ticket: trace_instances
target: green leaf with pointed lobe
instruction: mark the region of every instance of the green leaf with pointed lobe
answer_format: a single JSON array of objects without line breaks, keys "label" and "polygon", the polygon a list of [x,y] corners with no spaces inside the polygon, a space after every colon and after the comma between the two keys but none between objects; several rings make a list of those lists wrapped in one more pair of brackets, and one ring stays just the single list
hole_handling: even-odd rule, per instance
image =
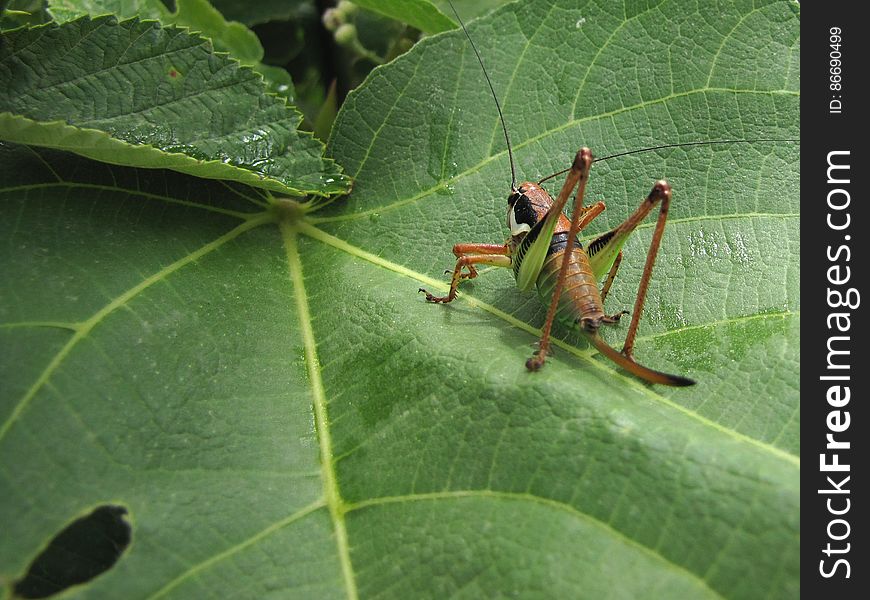
[{"label": "green leaf with pointed lobe", "polygon": [[91,158],[122,165],[172,169],[202,177],[232,180],[290,195],[330,195],[347,191],[348,181],[333,162],[322,157],[322,145],[309,134],[297,132],[300,115],[282,99],[266,93],[261,75],[224,55],[214,54],[207,40],[174,27],[161,28],[156,22],[132,20],[118,22],[113,16],[107,16],[5,33],[0,55],[0,139],[73,151]]},{"label": "green leaf with pointed lobe", "polygon": [[175,12],[170,11],[160,0],[137,0],[133,1],[105,0],[64,0],[52,3],[52,14],[58,22],[75,19],[85,15],[94,16],[105,14],[113,14],[122,19],[137,17],[158,20],[165,25],[174,24],[188,28],[192,31],[203,35],[211,40],[216,50],[227,53],[242,64],[251,67],[263,76],[266,86],[266,91],[283,97],[290,103],[294,102],[295,91],[289,74],[284,68],[262,64],[264,51],[255,33],[240,23],[226,20],[207,0],[178,0],[175,4]]},{"label": "green leaf with pointed lobe", "polygon": [[158,20],[165,25],[175,24],[186,27],[208,38],[214,43],[216,50],[226,52],[245,65],[252,66],[263,59],[263,49],[255,33],[240,23],[226,20],[207,0],[176,0],[175,11],[170,11],[161,0],[55,0],[50,7],[56,21],[62,22],[88,15],[93,17],[105,14],[112,14],[124,20],[135,17]]},{"label": "green leaf with pointed lobe", "polygon": [[428,0],[355,0],[357,5],[408,24],[426,33],[432,34],[453,29],[457,25]]},{"label": "green leaf with pointed lobe", "polygon": [[[450,307],[427,305],[415,289],[442,290],[455,242],[501,242],[510,174],[500,126],[462,31],[434,36],[372,76],[349,97],[337,120],[329,148],[359,182],[348,202],[303,215],[291,205],[263,208],[255,191],[167,171],[117,167],[46,149],[6,146],[0,166],[4,245],[0,309],[2,362],[0,429],[0,572],[6,582],[19,577],[51,537],[98,504],[121,505],[129,511],[133,542],[113,568],[69,594],[96,597],[458,597],[793,598],[799,595],[798,143],[799,129],[798,20],[794,3],[726,3],[716,12],[676,0],[652,7],[537,0],[509,5],[469,25],[505,107],[521,179],[536,179],[567,166],[579,145],[590,145],[599,157],[668,143],[735,140],[751,141],[671,147],[595,163],[588,193],[608,206],[583,239],[621,222],[659,177],[675,188],[670,221],[651,285],[635,354],[640,362],[697,379],[693,389],[650,387],[615,368],[568,331],[559,328],[556,353],[539,374],[523,369],[545,311],[536,297],[519,294],[507,269],[482,272]],[[607,308],[630,308],[652,229],[647,224],[631,239]],[[616,346],[625,325],[604,332]]]}]

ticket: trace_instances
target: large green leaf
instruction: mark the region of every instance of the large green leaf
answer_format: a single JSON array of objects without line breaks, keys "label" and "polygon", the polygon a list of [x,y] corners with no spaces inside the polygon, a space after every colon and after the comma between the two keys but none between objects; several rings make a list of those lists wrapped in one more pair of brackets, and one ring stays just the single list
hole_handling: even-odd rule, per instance
[{"label": "large green leaf", "polygon": [[334,163],[322,157],[322,145],[310,135],[296,131],[300,116],[282,99],[266,93],[261,76],[226,56],[214,53],[208,40],[175,27],[161,28],[156,22],[132,20],[118,22],[113,15],[8,32],[0,50],[0,139],[73,151],[95,159],[124,165],[174,169],[202,177],[233,180],[291,195],[330,195],[345,191],[348,183]]},{"label": "large green leaf", "polygon": [[[428,306],[415,290],[420,285],[443,290],[451,243],[503,241],[509,168],[499,125],[476,62],[460,30],[432,37],[386,68],[378,68],[342,108],[330,145],[335,158],[357,177],[349,201],[312,215],[287,202],[264,208],[254,191],[167,171],[108,166],[54,151],[7,145],[0,163],[4,240],[0,306],[2,369],[0,380],[0,576],[11,582],[66,523],[102,504],[122,505],[130,511],[133,543],[113,569],[77,590],[92,597],[446,597],[793,598],[799,594],[799,503],[797,142],[798,129],[798,21],[793,3],[724,4],[716,10],[676,0],[653,7],[535,0],[506,6],[470,25],[507,112],[521,177],[535,179],[566,166],[584,143],[600,156],[667,143],[741,139],[757,141],[686,146],[624,156],[595,164],[588,194],[609,204],[588,235],[619,223],[661,176],[673,183],[674,203],[637,343],[639,361],[698,379],[690,389],[650,387],[620,371],[564,329],[554,358],[536,375],[523,369],[544,314],[538,298],[518,294],[507,269],[482,273],[452,306]],[[608,307],[630,307],[651,229],[645,226],[630,243]],[[604,332],[616,345],[624,327]]]}]

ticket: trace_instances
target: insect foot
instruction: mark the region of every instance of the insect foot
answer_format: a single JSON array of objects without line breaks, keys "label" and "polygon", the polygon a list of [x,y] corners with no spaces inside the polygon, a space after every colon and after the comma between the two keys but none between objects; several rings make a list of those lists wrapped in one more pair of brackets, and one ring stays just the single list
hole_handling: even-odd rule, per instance
[{"label": "insect foot", "polygon": [[539,370],[543,366],[545,359],[538,353],[537,353],[527,360],[525,365],[528,370],[534,372]]},{"label": "insect foot", "polygon": [[613,324],[619,323],[622,316],[630,314],[629,310],[624,310],[612,315],[605,315],[602,320],[602,321],[606,323]]},{"label": "insect foot", "polygon": [[453,300],[450,296],[438,297],[430,293],[423,288],[419,288],[417,293],[424,293],[426,301],[432,303],[447,303]]},{"label": "insect foot", "polygon": [[537,371],[545,364],[547,357],[548,357],[553,355],[553,351],[548,339],[544,340],[543,339],[534,344],[538,346],[538,350],[534,353],[532,357],[527,360],[525,365],[528,370],[533,372]]}]

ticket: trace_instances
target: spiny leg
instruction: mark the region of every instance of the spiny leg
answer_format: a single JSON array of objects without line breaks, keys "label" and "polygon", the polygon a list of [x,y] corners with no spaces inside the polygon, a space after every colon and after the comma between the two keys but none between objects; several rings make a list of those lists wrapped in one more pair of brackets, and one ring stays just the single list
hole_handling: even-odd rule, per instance
[{"label": "spiny leg", "polygon": [[[525,364],[528,369],[534,371],[539,369],[544,363],[549,350],[550,334],[560,298],[567,274],[570,257],[573,250],[575,239],[580,229],[580,225],[584,214],[589,212],[584,210],[582,205],[592,160],[592,154],[590,148],[582,148],[576,155],[565,182],[556,201],[550,210],[562,211],[573,188],[578,186],[570,228],[564,252],[564,256],[553,292],[550,304],[537,351]],[[601,213],[603,206],[596,214]],[[597,215],[591,215],[590,220]]]},{"label": "spiny leg", "polygon": [[[622,260],[623,254],[620,249],[615,260],[609,271],[606,279],[600,293],[602,305],[604,304],[606,297],[615,278]],[[626,309],[611,315],[606,315],[603,319],[603,323],[614,324],[619,323],[623,315],[631,314]]]},{"label": "spiny leg", "polygon": [[[474,254],[489,255],[508,255],[510,251],[506,244],[489,244],[462,243],[453,245],[453,253],[458,258],[465,256]],[[477,277],[478,273],[474,266],[470,264],[466,266],[469,272],[461,274],[461,279],[471,279]],[[446,270],[445,274],[451,273],[451,270]]]},{"label": "spiny leg", "polygon": [[649,195],[635,212],[629,220],[642,213],[641,219],[660,201],[661,205],[637,293],[631,321],[621,353],[633,361],[633,348],[639,321],[641,317],[650,279],[667,220],[671,196],[671,188],[665,180],[659,180],[653,187]]},{"label": "spiny leg", "polygon": [[[447,296],[437,297],[422,288],[418,291],[425,294],[427,302],[442,303],[450,303],[456,298],[458,284],[465,278],[475,277],[477,272],[472,265],[477,264],[488,264],[503,267],[511,267],[511,260],[508,255],[510,251],[506,245],[486,244],[456,244],[453,251],[458,257],[453,273],[450,290]],[[470,272],[466,274],[461,273],[463,268],[467,268]],[[478,252],[479,254],[463,255],[467,252]]]},{"label": "spiny leg", "polygon": [[470,267],[474,264],[487,264],[509,268],[511,265],[511,260],[509,256],[487,255],[472,255],[470,256],[464,256],[458,259],[454,270],[451,282],[450,290],[447,296],[439,297],[430,293],[423,288],[419,288],[419,292],[424,293],[428,302],[439,303],[447,303],[451,302],[456,298],[458,285],[463,280],[462,271],[463,267]]},{"label": "spiny leg", "polygon": [[[578,232],[584,229],[598,216],[606,209],[605,203],[601,201],[598,201],[587,207],[581,207],[581,214],[578,228]],[[578,202],[576,198],[574,202]],[[579,200],[582,204],[582,199]],[[578,191],[578,197],[579,195],[579,189]]]},{"label": "spiny leg", "polygon": [[622,316],[630,314],[628,310],[623,310],[619,312],[611,315],[605,315],[602,319],[603,323],[611,324],[615,324],[620,322]]},{"label": "spiny leg", "polygon": [[605,301],[608,293],[616,276],[623,257],[623,253],[621,249],[616,257],[616,258],[608,273],[607,277],[600,293],[602,305]]}]

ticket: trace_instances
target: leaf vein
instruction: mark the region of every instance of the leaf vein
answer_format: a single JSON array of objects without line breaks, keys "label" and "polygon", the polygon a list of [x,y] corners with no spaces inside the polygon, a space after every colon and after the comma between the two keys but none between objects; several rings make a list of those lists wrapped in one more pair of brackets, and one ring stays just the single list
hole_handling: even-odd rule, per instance
[{"label": "leaf vein", "polygon": [[297,233],[287,222],[281,222],[280,227],[287,256],[289,275],[292,282],[304,345],[312,396],[313,407],[320,448],[325,501],[329,511],[335,533],[338,556],[342,569],[346,593],[349,600],[357,600],[358,594],[350,555],[344,516],[344,504],[341,497],[334,464],[332,442],[329,426],[327,402],[318,358],[301,261],[296,242]]},{"label": "leaf vein", "polygon": [[46,384],[79,342],[83,339],[107,316],[156,283],[162,281],[172,273],[197,260],[247,231],[264,223],[271,219],[271,215],[264,215],[259,218],[248,220],[230,231],[160,270],[110,301],[87,320],[83,322],[67,343],[57,352],[37,379],[15,406],[0,428],[0,440],[2,440],[41,388]]},{"label": "leaf vein", "polygon": [[[551,4],[543,18],[539,20],[531,35],[527,35],[525,31],[522,32],[527,41],[523,46],[519,55],[516,60],[516,64],[504,90],[504,99],[507,101],[520,69],[523,60],[534,39],[536,38],[542,29],[545,21],[550,17],[556,4]],[[496,119],[491,134],[487,154],[491,155],[494,144],[500,129],[500,118]],[[504,108],[507,109],[507,104]]]},{"label": "leaf vein", "polygon": [[152,600],[163,597],[186,580],[221,561],[226,559],[246,549],[275,532],[303,518],[325,506],[324,500],[319,500],[276,522],[243,541],[194,565],[173,579],[148,598]]},{"label": "leaf vein", "polygon": [[[514,145],[515,151],[539,141],[551,135],[583,123],[613,117],[626,112],[643,109],[651,105],[663,103],[681,97],[687,97],[697,94],[705,94],[709,92],[718,92],[772,95],[791,95],[799,97],[799,93],[783,90],[769,91],[743,90],[720,88],[703,88],[670,95],[654,100],[644,101],[636,105],[620,108],[608,113],[604,113],[570,120],[564,124],[546,131]],[[315,217],[310,220],[316,223],[326,222],[349,221],[367,217],[373,214],[378,214],[416,202],[443,189],[445,182],[439,182],[435,185],[408,198],[397,200],[389,204],[359,212],[331,217]],[[482,160],[478,163],[457,174],[449,180],[453,182],[478,172],[485,166],[505,155],[507,151],[501,151]],[[378,134],[376,132],[365,156],[367,157]],[[362,167],[362,163],[354,175],[356,179]]]},{"label": "leaf vein", "polygon": [[736,30],[744,23],[746,19],[760,10],[758,7],[754,7],[752,10],[742,15],[741,17],[728,33],[723,36],[722,40],[713,57],[705,86],[705,87],[709,87],[712,81],[713,75],[716,69],[719,57],[725,45],[731,38]]},{"label": "leaf vein", "polygon": [[[651,400],[659,402],[723,434],[754,446],[785,461],[796,468],[800,468],[800,459],[788,452],[729,428],[679,404],[639,383],[633,378],[599,361],[591,359],[592,353],[588,351],[583,351],[558,339],[553,339],[552,343],[576,356],[584,359],[595,368],[603,370],[625,382],[639,393],[646,396]],[[299,232],[342,251],[432,287],[443,290],[447,287],[442,281],[436,280],[406,267],[377,256],[317,228],[309,223],[304,222],[299,224]],[[462,299],[472,306],[480,308],[511,325],[536,337],[540,337],[540,330],[487,303],[468,295],[463,295]]]},{"label": "leaf vein", "polygon": [[707,323],[685,326],[657,333],[637,337],[636,340],[645,340],[660,339],[672,335],[676,335],[684,332],[711,328],[769,318],[785,318],[800,315],[800,310],[786,311],[764,313],[726,318],[713,321]]},{"label": "leaf vein", "polygon": [[724,600],[723,596],[711,588],[707,581],[685,567],[671,560],[655,550],[629,537],[609,524],[564,502],[533,494],[482,489],[480,490],[460,490],[379,497],[360,501],[347,506],[347,513],[371,507],[402,503],[444,500],[458,500],[470,498],[482,498],[535,503],[565,512],[602,530],[608,535],[641,552],[663,563],[668,568],[696,581],[710,592],[712,596]]},{"label": "leaf vein", "polygon": [[0,193],[25,192],[33,190],[60,188],[84,189],[111,192],[124,192],[132,195],[163,202],[185,206],[222,214],[245,220],[261,215],[263,213],[246,213],[179,199],[168,196],[143,191],[139,189],[126,189],[114,186],[98,184],[62,181],[58,182],[30,184],[0,188]]},{"label": "leaf vein", "polygon": [[395,100],[388,110],[384,114],[383,120],[377,129],[373,132],[370,143],[366,149],[362,158],[353,176],[354,179],[364,167],[371,153],[371,151],[383,128],[389,120],[393,112],[396,108],[400,99],[404,96],[406,91],[416,76],[421,63],[418,59],[412,72],[409,76],[402,89],[395,96]]}]

